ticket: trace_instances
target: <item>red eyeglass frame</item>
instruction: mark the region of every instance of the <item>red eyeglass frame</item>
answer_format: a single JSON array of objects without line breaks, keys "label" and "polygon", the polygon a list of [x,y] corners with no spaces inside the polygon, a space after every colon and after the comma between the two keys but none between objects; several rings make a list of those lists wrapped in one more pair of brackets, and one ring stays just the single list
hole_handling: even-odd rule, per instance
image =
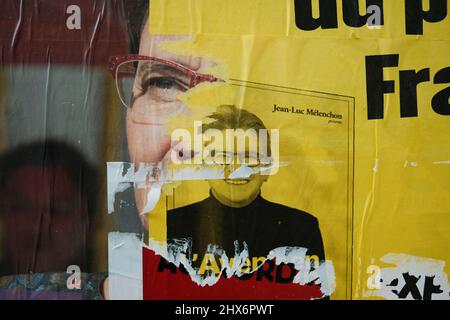
[{"label": "red eyeglass frame", "polygon": [[141,55],[131,54],[126,55],[114,55],[109,58],[108,68],[112,75],[114,79],[117,79],[117,69],[122,63],[134,61],[138,60],[143,61],[154,61],[171,67],[185,73],[190,76],[190,81],[189,88],[192,88],[202,82],[212,82],[221,81],[220,79],[212,75],[199,73],[192,70],[182,65],[169,60],[166,60],[154,57]]}]

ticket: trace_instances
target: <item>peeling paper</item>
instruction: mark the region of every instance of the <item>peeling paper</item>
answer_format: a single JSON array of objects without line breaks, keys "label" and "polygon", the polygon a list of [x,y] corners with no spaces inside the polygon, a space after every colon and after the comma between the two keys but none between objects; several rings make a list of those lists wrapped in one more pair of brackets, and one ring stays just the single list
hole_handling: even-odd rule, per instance
[{"label": "peeling paper", "polygon": [[[149,181],[152,183],[148,193],[146,205],[144,209],[140,214],[146,214],[152,211],[158,202],[160,198],[164,184],[179,181],[225,179],[224,166],[214,165],[183,165],[176,168],[163,169],[161,161],[158,165],[144,163],[140,163],[138,171],[134,172],[134,164],[126,162],[108,162],[107,167],[108,213],[114,212],[115,194],[124,191],[129,187],[134,186],[138,188],[148,188]],[[256,173],[266,174],[270,174],[273,169],[288,165],[288,163],[277,163],[269,166],[256,168],[251,168],[243,164],[229,175],[229,179],[247,178]],[[155,175],[155,172],[159,172],[160,176]]]},{"label": "peeling paper", "polygon": [[282,263],[287,264],[292,263],[295,267],[299,271],[294,278],[293,283],[297,283],[301,285],[305,285],[312,282],[320,286],[322,293],[328,296],[332,294],[336,287],[336,281],[334,267],[331,261],[326,261],[320,262],[318,268],[311,270],[311,265],[306,262],[306,255],[307,249],[300,247],[280,247],[270,251],[267,257],[268,260],[274,259],[277,265]]},{"label": "peeling paper", "polygon": [[138,214],[143,215],[153,211],[159,200],[161,195],[162,184],[160,183],[153,183],[151,187],[149,192],[147,194],[147,199],[145,207],[144,207],[142,212]]},{"label": "peeling paper", "polygon": [[[228,278],[235,276],[240,276],[244,274],[241,270],[246,266],[246,261],[249,257],[249,252],[248,247],[244,241],[243,245],[244,249],[240,252],[238,240],[234,242],[235,248],[235,254],[232,265],[229,264],[230,259],[222,249],[215,245],[209,245],[205,253],[217,256],[222,260],[222,267],[219,274],[213,274],[199,275],[186,256],[186,252],[189,252],[190,242],[186,239],[179,239],[172,243],[167,245],[150,239],[148,248],[168,261],[174,264],[177,268],[184,267],[193,282],[200,286],[213,286],[219,281],[222,276]],[[318,267],[313,270],[311,268],[311,264],[306,262],[306,257],[307,249],[300,247],[286,247],[275,248],[269,252],[266,258],[258,267],[249,272],[252,273],[261,268],[267,260],[274,260],[277,265],[283,264],[293,264],[295,268],[299,271],[294,278],[293,283],[301,285],[305,285],[309,283],[313,283],[320,286],[323,296],[328,296],[332,294],[336,287],[336,281],[334,267],[331,261],[324,261],[320,262]]]},{"label": "peeling paper", "polygon": [[224,179],[225,174],[223,167],[198,165],[191,165],[193,166],[188,166],[180,169],[176,169],[172,171],[171,181],[178,181],[199,180],[207,180]]},{"label": "peeling paper", "polygon": [[[132,169],[135,164],[126,162],[107,163],[108,177],[108,196],[115,190],[121,189],[120,184],[134,184],[135,187],[142,188],[146,188],[148,182],[161,183],[169,183],[177,181],[201,180],[224,179],[224,165],[183,165],[179,167],[161,170],[161,165],[157,166],[149,164],[141,164],[137,172],[133,173]],[[286,162],[276,163],[267,166],[252,168],[245,164],[241,164],[239,168],[233,171],[229,176],[230,179],[248,178],[250,175],[263,172],[290,165]],[[157,177],[151,176],[155,169],[162,173]]]},{"label": "peeling paper", "polygon": [[166,245],[153,240],[150,240],[148,248],[152,250],[157,254],[161,256],[168,261],[172,263],[178,268],[182,265],[188,273],[193,282],[202,287],[215,285],[221,278],[222,274],[228,278],[230,278],[234,275],[241,275],[240,269],[245,266],[246,259],[249,258],[248,249],[244,242],[244,250],[240,251],[237,241],[235,243],[235,257],[232,266],[229,265],[229,260],[224,250],[214,245],[209,245],[205,253],[215,255],[224,261],[222,269],[218,275],[212,274],[201,275],[197,274],[197,270],[193,268],[192,264],[186,256],[185,252],[188,252],[190,244],[188,240],[177,239],[176,242]]},{"label": "peeling paper", "polygon": [[136,234],[130,233],[111,232],[108,236],[108,246],[109,294],[109,299],[114,300],[142,300],[142,249],[143,243]]},{"label": "peeling paper", "polygon": [[[318,279],[325,292],[333,292],[333,299],[383,298],[388,299],[450,299],[450,218],[450,137],[448,94],[450,35],[449,0],[419,1],[345,1],[320,1],[156,0],[143,0],[114,1],[2,0],[0,4],[2,31],[2,66],[0,71],[1,109],[1,165],[2,196],[0,210],[0,274],[16,277],[32,297],[53,296],[40,281],[48,276],[41,273],[51,269],[66,277],[66,266],[73,263],[87,276],[92,270],[104,271],[106,250],[109,254],[111,299],[142,299],[142,240],[135,234],[109,233],[109,248],[102,241],[111,220],[115,229],[142,230],[150,224],[141,224],[134,209],[147,199],[143,213],[153,212],[160,197],[168,195],[167,208],[191,203],[206,195],[205,183],[188,183],[177,189],[182,181],[225,179],[224,167],[199,165],[172,166],[161,163],[138,165],[142,148],[161,143],[161,135],[205,117],[224,103],[254,112],[268,128],[280,128],[280,156],[291,161],[260,168],[241,166],[227,178],[247,178],[254,173],[273,174],[279,167],[290,166],[264,184],[261,194],[277,204],[303,210],[317,218],[327,258],[335,263],[324,261],[316,271],[302,270],[295,279],[299,284]],[[167,100],[167,105],[147,103],[149,113],[132,112],[136,118],[154,116],[158,134],[142,128],[147,121],[134,123],[142,129],[132,133],[127,103],[133,94],[133,72],[122,76],[117,64],[132,53],[179,63],[198,73],[221,78],[216,82],[203,82]],[[194,277],[196,271],[182,254],[189,244],[182,241],[168,247],[150,245],[189,270],[198,286],[214,286],[219,277]],[[225,261],[221,277],[240,274],[242,265],[252,248],[235,251],[233,264],[220,247],[210,246],[207,250]],[[269,252],[272,261],[302,266],[305,248],[280,247]],[[137,162],[107,162],[107,214],[119,208],[121,212],[106,218],[97,208],[103,208],[104,160],[117,155]],[[383,255],[377,276],[366,273],[365,265],[377,252]],[[165,211],[161,210],[150,233],[165,234]],[[75,149],[77,157],[51,151],[53,142]],[[43,156],[29,164],[25,175],[20,166],[38,154]],[[321,28],[328,13],[337,26]],[[179,107],[165,119],[159,111]],[[287,233],[298,231],[287,228],[281,231],[280,244]],[[135,190],[141,191],[142,198],[132,200]],[[365,285],[372,276],[376,287]],[[125,155],[134,142],[138,148]],[[43,217],[48,208],[56,213]],[[432,258],[408,255],[423,253]],[[191,80],[202,79],[188,72]],[[323,116],[329,112],[342,118]],[[57,282],[65,290],[67,282]],[[382,4],[379,11],[372,3]]]},{"label": "peeling paper", "polygon": [[244,178],[249,178],[251,175],[255,173],[255,171],[251,168],[247,166],[249,165],[243,164],[237,169],[231,173],[228,177],[229,179]]},{"label": "peeling paper", "polygon": [[107,194],[108,210],[108,214],[111,214],[114,210],[115,195],[116,193],[125,191],[127,188],[131,187],[133,178],[132,164],[123,162],[107,162]]},{"label": "peeling paper", "polygon": [[378,290],[366,290],[363,297],[381,297],[386,299],[395,300],[401,299],[408,300],[420,300],[424,299],[443,300],[450,300],[450,284],[448,281],[448,275],[443,271],[446,265],[445,261],[411,255],[388,253],[380,259],[383,263],[394,265],[394,266],[380,269],[378,286]]}]

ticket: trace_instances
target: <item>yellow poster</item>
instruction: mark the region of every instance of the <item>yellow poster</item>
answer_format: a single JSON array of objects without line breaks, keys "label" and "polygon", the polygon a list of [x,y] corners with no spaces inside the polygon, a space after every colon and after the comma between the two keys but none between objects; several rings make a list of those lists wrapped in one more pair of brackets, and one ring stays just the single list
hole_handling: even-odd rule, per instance
[{"label": "yellow poster", "polygon": [[47,0],[31,1],[1,0],[0,13],[0,299],[173,300],[172,315],[254,315],[279,313],[284,300],[407,300],[450,300],[450,0]]},{"label": "yellow poster", "polygon": [[[238,129],[228,124],[227,113],[240,117],[247,112],[264,122],[264,130],[276,130],[277,150],[276,164],[260,185],[260,199],[309,214],[318,221],[324,252],[318,257],[331,263],[333,277],[331,299],[400,298],[441,299],[447,297],[449,287],[447,280],[449,253],[450,208],[446,200],[450,189],[449,106],[450,59],[449,52],[450,20],[447,16],[447,1],[432,1],[424,8],[421,1],[366,1],[327,1],[151,1],[147,43],[141,44],[140,53],[159,56],[195,71],[200,77],[195,87],[177,96],[178,110],[167,119],[166,126],[172,142],[179,143],[175,152],[193,155],[169,165],[173,177],[172,184],[161,191],[166,203],[149,214],[149,238],[161,241],[175,237],[221,242],[220,233],[211,225],[227,223],[200,213],[214,199],[237,210],[253,204],[235,205],[248,182],[235,167],[221,177],[227,183],[234,169],[236,174],[224,192],[216,182],[220,178],[200,164],[215,165],[204,160],[212,154],[201,147],[217,141],[209,135],[196,139],[199,129]],[[243,237],[236,225],[224,229],[246,239],[255,236],[254,252],[265,251],[257,243],[268,239],[266,234],[249,235],[256,230],[273,230],[269,228],[258,229],[258,223],[272,223],[267,216],[276,214],[262,206],[255,220],[233,220],[234,224],[247,222]],[[222,265],[202,260],[196,270],[204,275],[207,270],[218,273]],[[204,125],[201,121],[213,117],[213,125]],[[276,236],[292,246],[288,236]],[[224,141],[221,151],[227,146],[226,136],[219,136]],[[297,231],[286,227],[286,234]],[[231,214],[221,219],[235,219]],[[197,255],[194,244],[191,254]],[[297,233],[306,232],[298,226]]]}]

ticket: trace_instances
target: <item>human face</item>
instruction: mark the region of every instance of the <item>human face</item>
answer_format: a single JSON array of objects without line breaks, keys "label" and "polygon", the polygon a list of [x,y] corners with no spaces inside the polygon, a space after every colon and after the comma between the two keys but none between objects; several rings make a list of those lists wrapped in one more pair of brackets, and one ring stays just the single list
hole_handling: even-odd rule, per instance
[{"label": "human face", "polygon": [[[258,169],[261,165],[260,160],[257,158],[261,158],[251,150],[249,150],[249,146],[247,144],[242,150],[238,150],[236,140],[234,144],[235,147],[234,154],[227,157],[228,152],[223,148],[219,150],[214,150],[215,156],[216,157],[224,159],[225,167],[224,169],[225,179],[215,180],[208,180],[213,196],[221,203],[226,206],[237,208],[240,208],[248,205],[254,201],[260,192],[263,183],[268,179],[268,175],[263,175],[258,171],[247,178],[237,178],[231,179],[230,174],[239,169],[243,164],[252,169]],[[232,158],[232,163],[229,163]]]},{"label": "human face", "polygon": [[[167,123],[170,118],[188,111],[187,107],[179,101],[169,103],[166,101],[160,101],[151,105],[152,109],[149,115],[150,120],[143,123],[138,108],[127,108],[127,137],[131,161],[135,164],[137,171],[139,163],[151,163],[155,164],[161,161],[171,148],[171,142],[170,135],[167,130]],[[151,35],[148,31],[148,21],[141,36],[139,54],[145,56],[149,56],[174,62],[200,73],[214,65],[211,61],[208,61],[201,57],[184,56],[173,54],[164,50],[161,46],[164,42],[180,40],[188,38],[187,36],[164,35],[160,36]],[[140,213],[143,213],[151,186],[150,185],[145,188],[135,188],[136,205]],[[173,83],[163,82],[157,90],[166,88],[173,85],[180,85],[180,83]],[[144,226],[147,226],[147,220],[145,215],[140,215]],[[136,90],[135,86],[132,90]]]}]

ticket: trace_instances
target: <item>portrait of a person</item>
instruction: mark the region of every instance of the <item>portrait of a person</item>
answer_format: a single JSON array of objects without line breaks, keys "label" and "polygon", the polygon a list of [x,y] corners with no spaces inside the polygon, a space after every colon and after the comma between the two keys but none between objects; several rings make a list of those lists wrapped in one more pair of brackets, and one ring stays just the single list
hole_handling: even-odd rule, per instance
[{"label": "portrait of a person", "polygon": [[[203,82],[213,82],[219,80],[212,75],[202,73],[213,66],[214,62],[203,57],[174,54],[163,49],[163,43],[190,38],[189,36],[171,35],[152,35],[149,31],[148,10],[143,2],[137,2],[136,6],[131,5],[130,12],[138,12],[143,19],[143,24],[135,28],[139,34],[138,54],[119,55],[111,57],[110,68],[115,79],[119,97],[126,111],[126,133],[130,158],[131,162],[135,164],[135,170],[138,171],[141,163],[157,165],[171,151],[172,143],[167,127],[170,119],[187,112],[188,108],[178,99],[179,95]],[[135,188],[134,193],[138,212],[142,214],[147,203],[147,196],[151,187],[150,183],[147,188]],[[140,217],[144,226],[147,226],[147,216],[143,214]]]},{"label": "portrait of a person", "polygon": [[[126,134],[130,161],[136,165],[138,171],[140,163],[157,165],[171,149],[171,141],[167,126],[169,119],[187,111],[187,107],[177,99],[178,95],[205,81],[211,82],[219,80],[212,76],[203,72],[215,64],[202,57],[187,56],[170,53],[162,48],[162,44],[168,41],[174,41],[188,38],[188,36],[170,35],[154,35],[149,32],[149,1],[145,0],[123,2],[123,16],[129,37],[127,41],[129,45],[129,52],[112,56],[108,66],[116,83],[117,93],[126,115]],[[27,279],[31,279],[35,285],[28,284],[26,289],[22,287],[25,282],[20,275],[13,275],[0,279],[0,290],[5,289],[5,295],[14,299],[24,297],[29,298],[30,294],[18,295],[16,290],[37,291],[40,287],[53,292],[62,293],[71,292],[67,289],[66,282],[68,274],[58,273],[56,277],[40,277],[41,281],[35,281],[35,275],[27,275]],[[88,274],[87,279],[95,279],[95,282],[85,281],[82,290],[84,295],[79,295],[76,290],[72,291],[74,299],[85,297],[95,299],[107,298],[108,288],[108,281],[107,274]],[[134,194],[136,210],[143,226],[148,227],[147,214],[142,214],[147,203],[147,196],[153,185],[148,183],[147,188],[134,188]]]},{"label": "portrait of a person", "polygon": [[[192,247],[192,253],[197,253],[200,257],[206,252],[209,245],[214,245],[226,251],[228,257],[233,257],[237,249],[241,252],[246,244],[250,257],[264,257],[273,249],[286,246],[307,248],[307,255],[316,255],[320,261],[324,260],[324,249],[318,222],[316,218],[309,213],[266,200],[261,196],[261,188],[270,176],[257,170],[247,178],[230,178],[230,174],[242,165],[246,165],[251,168],[257,168],[262,165],[261,160],[265,155],[255,153],[246,142],[244,149],[240,150],[235,146],[235,152],[232,156],[225,154],[230,151],[223,148],[211,151],[217,158],[222,156],[233,161],[225,161],[225,179],[207,180],[210,187],[210,196],[202,201],[193,204],[168,211],[167,221],[168,239],[188,239]],[[239,109],[232,105],[223,105],[210,115],[211,121],[203,124],[203,132],[213,128],[224,132],[228,129],[259,130],[267,129],[262,120],[252,113],[244,109]],[[236,240],[239,247],[235,247]]]},{"label": "portrait of a person", "polygon": [[[210,187],[210,196],[202,201],[183,207],[167,211],[167,238],[169,243],[178,239],[188,240],[191,244],[191,252],[202,256],[211,244],[224,250],[230,258],[234,256],[237,242],[240,251],[247,247],[251,257],[264,257],[273,249],[280,247],[306,247],[308,256],[316,256],[320,262],[326,258],[318,221],[313,215],[303,211],[266,200],[261,196],[261,188],[270,176],[259,173],[253,174],[247,178],[232,179],[228,176],[236,167],[234,163],[225,166],[226,179],[207,180]],[[202,56],[181,55],[167,51],[164,46],[166,42],[189,39],[189,36],[175,35],[154,35],[149,32],[148,15],[145,15],[143,25],[134,29],[139,30],[138,54],[132,54],[112,57],[110,68],[116,81],[116,85],[120,99],[126,110],[126,134],[130,159],[137,172],[142,164],[158,165],[170,154],[173,144],[169,130],[169,123],[172,118],[189,112],[188,107],[179,99],[179,95],[193,88],[200,83],[221,81],[207,72],[216,63]],[[254,114],[244,109],[224,105],[219,107],[209,118],[214,120],[204,126],[202,130],[215,129],[221,131],[229,129],[266,129],[263,121]],[[151,182],[144,188],[134,187],[135,205],[143,226],[148,229],[148,214],[145,210],[150,192],[153,186]],[[240,150],[244,157],[248,156],[248,150]],[[213,150],[217,153],[227,152],[224,150]]]},{"label": "portrait of a person", "polygon": [[[111,56],[109,68],[114,78],[119,98],[126,116],[126,134],[130,161],[134,164],[136,172],[141,164],[160,164],[173,147],[168,126],[170,119],[189,111],[187,106],[177,98],[180,94],[189,90],[201,83],[220,81],[214,75],[208,74],[208,70],[216,64],[203,56],[182,55],[169,52],[164,49],[164,44],[169,41],[189,39],[189,36],[171,35],[154,35],[149,32],[148,1],[132,1],[126,3],[126,12],[130,30],[130,53]],[[172,210],[167,213],[167,239],[191,239],[193,252],[203,254],[209,244],[216,245],[224,249],[229,257],[233,257],[235,241],[248,247],[250,256],[265,256],[274,248],[286,246],[306,247],[309,255],[316,255],[321,261],[325,258],[323,244],[317,219],[308,213],[266,200],[261,196],[261,188],[269,176],[256,173],[247,178],[232,179],[228,177],[234,164],[225,165],[226,179],[208,181],[211,190],[208,198],[200,202]],[[209,123],[204,129],[266,129],[264,123],[253,113],[231,106],[221,106],[210,117],[217,119]],[[148,219],[145,209],[147,205],[148,195],[153,186],[150,182],[145,188],[134,188],[134,195],[137,214],[144,227],[148,229]],[[92,283],[85,283],[83,289],[87,288],[94,299],[108,298],[108,274],[98,275]],[[59,281],[56,290],[67,291],[65,282]],[[13,278],[14,286],[21,285]],[[219,154],[226,150],[214,150]],[[246,157],[246,150],[240,150]]]}]

